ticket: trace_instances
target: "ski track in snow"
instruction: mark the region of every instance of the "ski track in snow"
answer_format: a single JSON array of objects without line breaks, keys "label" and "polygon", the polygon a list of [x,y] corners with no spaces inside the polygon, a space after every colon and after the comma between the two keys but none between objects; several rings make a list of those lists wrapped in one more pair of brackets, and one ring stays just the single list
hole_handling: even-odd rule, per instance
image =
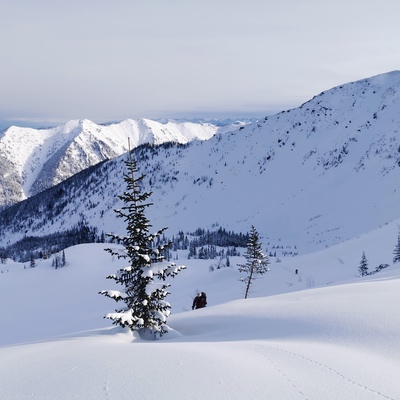
[{"label": "ski track in snow", "polygon": [[[283,371],[277,364],[264,354],[258,351],[256,351],[260,354],[267,360],[278,373],[280,375],[284,378],[284,380],[288,382],[289,386],[293,388],[303,399],[308,400],[309,400],[305,395],[296,385],[288,376],[288,374]],[[280,350],[278,349],[273,347],[269,347],[269,349]],[[265,348],[268,346],[259,346]]]},{"label": "ski track in snow", "polygon": [[362,392],[366,391],[380,398],[391,400],[397,400],[388,396],[387,396],[380,392],[373,389],[346,376],[336,369],[314,359],[286,350],[276,347],[265,345],[254,345],[253,349],[267,360],[273,367],[304,400],[311,400],[304,392],[307,391],[298,387],[300,385],[295,383],[296,376],[293,378],[290,377],[290,371],[285,367],[280,367],[277,362],[272,360],[273,355],[269,350],[273,352],[279,352],[287,356],[298,359],[303,363],[312,364],[313,368],[317,367],[319,369],[325,374],[333,374],[341,380],[350,385],[362,390],[362,391],[357,398],[364,398]]},{"label": "ski track in snow", "polygon": [[105,395],[106,400],[111,400],[112,398],[111,392],[110,389],[110,381],[109,374],[107,374],[107,378],[104,384],[103,388]]},{"label": "ski track in snow", "polygon": [[[302,273],[300,273],[296,276],[298,276],[298,282],[301,283],[303,282],[303,277],[305,278],[305,282],[306,284],[305,288],[308,289],[315,287],[315,285],[313,277],[309,275]],[[280,266],[280,268],[289,272],[290,274],[295,275],[295,271],[294,273],[291,268],[283,266]],[[291,286],[294,284],[287,282],[288,285]]]},{"label": "ski track in snow", "polygon": [[314,279],[310,276],[303,274],[300,275],[303,276],[306,278],[306,285],[307,289],[312,288],[315,286],[314,281]]}]

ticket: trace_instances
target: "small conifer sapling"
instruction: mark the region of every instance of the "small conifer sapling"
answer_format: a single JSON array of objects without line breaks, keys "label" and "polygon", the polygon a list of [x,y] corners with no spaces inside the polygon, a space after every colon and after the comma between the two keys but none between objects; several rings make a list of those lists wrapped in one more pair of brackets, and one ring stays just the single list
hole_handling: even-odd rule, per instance
[{"label": "small conifer sapling", "polygon": [[400,261],[400,231],[399,231],[397,239],[397,243],[393,253],[394,255],[393,259],[393,263],[396,263]]},{"label": "small conifer sapling", "polygon": [[368,275],[368,262],[364,251],[362,255],[362,256],[358,270],[361,276],[364,276]]},{"label": "small conifer sapling", "polygon": [[249,291],[251,285],[258,275],[262,275],[269,271],[267,266],[270,262],[267,255],[263,254],[260,241],[259,235],[257,231],[254,226],[251,226],[250,234],[246,252],[243,256],[247,259],[245,264],[238,264],[239,271],[246,274],[246,277],[239,279],[246,284],[245,295],[245,299],[248,297]]}]

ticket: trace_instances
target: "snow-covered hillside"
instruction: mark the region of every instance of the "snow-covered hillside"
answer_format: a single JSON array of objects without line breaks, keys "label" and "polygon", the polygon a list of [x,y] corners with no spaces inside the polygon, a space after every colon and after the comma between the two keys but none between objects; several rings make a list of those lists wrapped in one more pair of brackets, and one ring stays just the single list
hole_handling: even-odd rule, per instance
[{"label": "snow-covered hillside", "polygon": [[145,143],[159,144],[166,142],[186,143],[195,140],[207,140],[217,133],[237,129],[248,122],[226,121],[222,124],[200,121],[192,122],[168,120],[161,122],[145,119],[134,120],[130,119],[121,122],[105,125],[98,125],[88,120],[74,120],[53,128],[45,129],[35,129],[12,126],[0,134],[0,206],[9,205],[42,191],[91,166],[107,159],[111,159],[128,151],[128,139],[129,137],[131,149]]},{"label": "snow-covered hillside", "polygon": [[[400,70],[334,88],[321,94],[298,108],[281,113],[235,131],[215,135],[207,141],[195,141],[183,146],[178,144],[164,144],[160,146],[142,146],[133,152],[141,174],[146,174],[144,185],[153,192],[151,199],[154,204],[149,216],[157,227],[169,226],[168,234],[173,235],[180,230],[192,232],[199,227],[209,229],[221,227],[238,232],[247,232],[253,223],[264,238],[264,244],[272,243],[297,247],[301,253],[309,252],[336,244],[384,225],[400,217],[400,135]],[[116,196],[125,190],[123,179],[126,154],[94,168],[82,181],[69,180],[57,188],[52,195],[44,193],[16,206],[0,216],[0,247],[9,245],[25,236],[40,236],[70,228],[80,222],[96,227],[99,232],[120,231],[124,229],[123,222],[116,220],[114,210],[121,206]]]},{"label": "snow-covered hillside", "polygon": [[[272,257],[269,272],[253,284],[250,299],[243,300],[244,287],[236,266],[243,258],[232,257],[231,267],[210,271],[210,260],[185,260],[185,253],[179,253],[179,263],[188,267],[175,278],[170,279],[172,314],[168,321],[172,331],[156,342],[143,341],[126,331],[111,326],[110,321],[102,318],[104,314],[113,310],[115,302],[97,294],[101,289],[111,289],[111,282],[104,277],[125,265],[124,261],[112,259],[101,244],[80,245],[65,250],[67,266],[57,270],[51,267],[53,259],[37,261],[35,268],[10,262],[0,265],[0,351],[1,399],[20,400],[34,397],[42,400],[112,398],[128,400],[133,397],[148,400],[159,398],[177,400],[273,399],[346,400],[399,399],[397,378],[400,373],[398,338],[400,334],[400,318],[395,305],[400,302],[400,266],[391,262],[397,224],[393,223],[355,239],[316,253],[303,256],[284,258],[279,263]],[[361,278],[357,271],[362,252],[366,252],[371,271],[379,263],[387,262],[389,266],[379,273]],[[206,309],[191,311],[192,299],[200,289],[208,294],[208,305]]]}]

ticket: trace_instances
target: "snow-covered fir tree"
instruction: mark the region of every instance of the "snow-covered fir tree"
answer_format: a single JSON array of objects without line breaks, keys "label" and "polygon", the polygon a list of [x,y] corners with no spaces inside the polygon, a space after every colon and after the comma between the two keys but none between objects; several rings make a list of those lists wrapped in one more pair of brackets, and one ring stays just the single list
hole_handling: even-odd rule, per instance
[{"label": "snow-covered fir tree", "polygon": [[168,242],[163,245],[155,245],[157,240],[167,228],[162,229],[153,234],[149,233],[150,224],[145,214],[145,209],[153,204],[147,202],[152,192],[141,192],[140,184],[145,175],[136,178],[137,169],[136,164],[131,158],[126,163],[128,172],[123,176],[128,188],[123,195],[117,196],[126,204],[120,209],[115,211],[119,218],[123,218],[127,223],[127,236],[109,235],[113,241],[123,245],[124,251],[110,248],[106,249],[111,255],[129,260],[129,265],[119,270],[114,274],[106,277],[123,286],[122,291],[116,290],[104,290],[99,293],[118,301],[124,302],[124,306],[111,313],[106,314],[105,318],[113,319],[113,324],[128,327],[133,331],[137,331],[142,336],[157,338],[168,332],[167,319],[170,313],[171,306],[164,298],[170,293],[166,290],[170,285],[164,282],[167,277],[173,277],[181,270],[186,267],[164,261],[165,257],[172,242]]},{"label": "snow-covered fir tree", "polygon": [[393,259],[393,263],[399,262],[400,260],[400,229],[399,231],[397,241],[397,243],[393,253],[394,255]]},{"label": "snow-covered fir tree", "polygon": [[36,263],[32,253],[30,256],[30,267],[33,268],[36,266]]},{"label": "snow-covered fir tree", "polygon": [[65,266],[66,265],[66,261],[65,252],[63,249],[62,254],[59,253],[54,255],[52,262],[52,267],[55,267],[53,268],[58,269]]},{"label": "snow-covered fir tree", "polygon": [[53,268],[58,269],[59,268],[58,259],[56,255],[54,258],[53,256],[52,262],[52,266]]},{"label": "snow-covered fir tree", "polygon": [[245,299],[248,297],[250,287],[253,282],[257,277],[257,275],[262,275],[268,272],[268,264],[270,263],[269,259],[267,255],[263,254],[260,241],[259,235],[257,231],[253,225],[251,227],[248,244],[247,245],[247,249],[244,255],[246,259],[246,264],[238,264],[239,270],[241,272],[246,273],[246,277],[239,279],[246,284]]},{"label": "snow-covered fir tree", "polygon": [[368,262],[364,251],[362,255],[362,256],[358,270],[361,276],[369,275],[368,274]]},{"label": "snow-covered fir tree", "polygon": [[66,266],[66,261],[65,250],[63,250],[62,255],[62,267]]}]

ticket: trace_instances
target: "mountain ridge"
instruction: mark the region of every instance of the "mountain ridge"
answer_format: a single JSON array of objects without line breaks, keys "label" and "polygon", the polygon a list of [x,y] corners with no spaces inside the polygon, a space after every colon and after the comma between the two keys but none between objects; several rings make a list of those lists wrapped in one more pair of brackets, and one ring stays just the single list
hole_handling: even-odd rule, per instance
[{"label": "mountain ridge", "polygon": [[[171,235],[179,230],[192,231],[199,227],[212,229],[219,226],[236,231],[246,232],[253,223],[263,235],[264,243],[274,242],[295,245],[306,251],[313,251],[336,244],[384,225],[399,218],[400,182],[399,156],[400,140],[398,133],[400,126],[400,73],[396,71],[390,73],[342,85],[321,93],[299,107],[271,116],[233,131],[215,135],[207,141],[194,141],[184,145],[169,143],[154,145],[145,144],[133,150],[140,174],[145,174],[144,187],[153,192],[152,199],[154,205],[149,212],[150,220],[158,225],[171,227]],[[38,235],[63,229],[82,220],[101,231],[123,231],[123,224],[116,220],[113,209],[121,206],[115,195],[125,190],[123,179],[125,154],[106,162],[94,170],[82,188],[68,189],[58,198],[54,198],[51,218],[36,212],[34,219],[22,212],[23,205],[17,206],[0,228],[0,246],[21,238],[21,232],[31,235]],[[38,209],[45,209],[47,205],[43,204]]]},{"label": "mountain ridge", "polygon": [[158,144],[171,141],[181,143],[186,143],[193,140],[207,140],[218,132],[238,128],[248,122],[235,121],[222,126],[207,122],[166,121],[160,122],[147,119],[128,119],[121,122],[104,125],[98,125],[91,120],[72,120],[53,128],[43,129],[22,128],[13,126],[0,133],[0,207],[10,205],[38,193],[99,162],[116,157],[128,151],[128,137],[132,149],[144,143],[151,143]]}]

